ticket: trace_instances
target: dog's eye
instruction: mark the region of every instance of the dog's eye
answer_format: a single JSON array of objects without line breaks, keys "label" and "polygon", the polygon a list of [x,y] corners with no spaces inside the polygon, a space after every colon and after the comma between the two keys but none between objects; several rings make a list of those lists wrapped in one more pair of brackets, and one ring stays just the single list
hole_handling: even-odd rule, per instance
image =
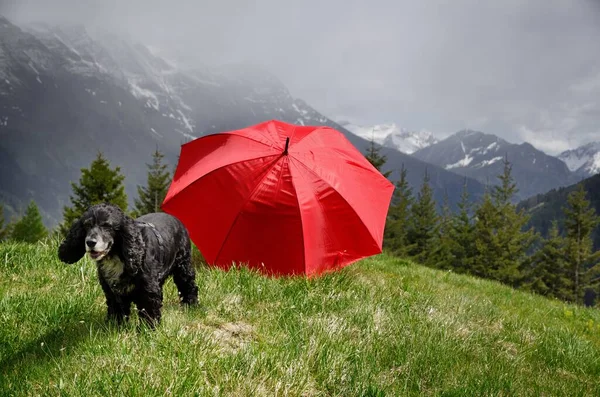
[{"label": "dog's eye", "polygon": [[104,222],[99,225],[102,227],[107,228],[111,226],[112,225],[108,222]]}]

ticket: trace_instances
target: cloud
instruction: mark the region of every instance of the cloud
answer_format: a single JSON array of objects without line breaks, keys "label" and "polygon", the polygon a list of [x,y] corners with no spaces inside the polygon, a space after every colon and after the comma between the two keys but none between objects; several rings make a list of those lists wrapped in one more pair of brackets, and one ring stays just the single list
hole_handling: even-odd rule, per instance
[{"label": "cloud", "polygon": [[362,124],[392,122],[414,130],[429,129],[441,137],[466,127],[497,134],[510,141],[534,140],[551,152],[568,145],[577,145],[600,137],[600,103],[596,100],[600,93],[600,54],[597,43],[600,32],[600,4],[593,0],[506,0],[499,2],[468,0],[418,2],[395,0],[339,0],[294,2],[270,0],[175,1],[109,0],[3,0],[0,13],[22,22],[40,19],[62,22],[79,22],[91,27],[121,32],[155,47],[166,49],[183,61],[195,64],[238,62],[261,63],[276,74],[290,89],[293,95],[300,97],[330,117],[344,116]]},{"label": "cloud", "polygon": [[570,149],[571,145],[568,140],[559,131],[553,130],[533,130],[523,124],[517,129],[520,135],[523,140],[530,143],[538,149],[551,154],[559,154],[564,151]]}]

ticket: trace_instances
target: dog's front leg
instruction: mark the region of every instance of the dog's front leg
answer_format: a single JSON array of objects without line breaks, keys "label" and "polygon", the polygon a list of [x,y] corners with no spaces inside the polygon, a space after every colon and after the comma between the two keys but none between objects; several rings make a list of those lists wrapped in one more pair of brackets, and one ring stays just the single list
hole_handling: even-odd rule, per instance
[{"label": "dog's front leg", "polygon": [[114,293],[107,283],[101,278],[100,282],[106,298],[107,312],[107,322],[115,322],[120,325],[129,318],[131,309],[131,300],[123,297]]}]

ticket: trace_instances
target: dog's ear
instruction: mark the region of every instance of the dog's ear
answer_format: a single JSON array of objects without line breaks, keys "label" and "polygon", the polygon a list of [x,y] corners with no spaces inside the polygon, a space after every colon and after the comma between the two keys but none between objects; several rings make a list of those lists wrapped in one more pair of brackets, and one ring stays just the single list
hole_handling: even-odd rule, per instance
[{"label": "dog's ear", "polygon": [[123,213],[123,217],[118,235],[120,236],[124,259],[124,264],[125,270],[128,274],[133,276],[139,272],[142,266],[144,250],[144,243],[140,232],[133,219]]},{"label": "dog's ear", "polygon": [[81,218],[73,223],[65,239],[58,248],[58,257],[62,262],[70,264],[74,263],[81,259],[85,254],[85,242],[86,232]]}]

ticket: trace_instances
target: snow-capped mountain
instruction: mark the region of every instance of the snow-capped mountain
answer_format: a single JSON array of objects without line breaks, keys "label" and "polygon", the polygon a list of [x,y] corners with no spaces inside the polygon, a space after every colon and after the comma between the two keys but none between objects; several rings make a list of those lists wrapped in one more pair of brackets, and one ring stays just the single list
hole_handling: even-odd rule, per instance
[{"label": "snow-capped mountain", "polygon": [[369,140],[373,139],[377,143],[387,147],[395,149],[407,154],[411,154],[420,149],[424,148],[437,142],[437,140],[430,131],[423,130],[419,131],[411,131],[400,127],[394,123],[381,124],[372,126],[362,126],[346,121],[340,121],[339,123],[351,132],[365,139]]},{"label": "snow-capped mountain", "polygon": [[600,142],[592,142],[577,148],[565,151],[558,155],[559,159],[566,163],[566,164],[570,170],[583,177],[590,177],[600,172]]},{"label": "snow-capped mountain", "polygon": [[[323,124],[329,120],[318,114],[302,101],[292,97],[288,90],[276,77],[259,67],[251,65],[225,65],[218,68],[189,69],[175,64],[161,57],[154,51],[139,43],[131,43],[113,34],[104,32],[92,37],[82,26],[68,27],[57,27],[38,24],[27,27],[29,31],[49,49],[68,61],[63,67],[72,73],[101,80],[107,79],[127,89],[134,98],[143,103],[146,115],[154,125],[149,128],[152,133],[160,137],[172,130],[182,135],[185,140],[193,139],[201,135],[220,130],[214,122],[221,112],[215,113],[204,101],[208,95],[218,105],[226,108],[238,106],[240,99],[252,114],[272,112],[277,115],[285,114],[288,120],[300,124],[310,123]],[[212,123],[201,122],[212,118]],[[92,96],[98,94],[90,90]],[[222,115],[229,119],[229,114]]]},{"label": "snow-capped mountain", "polygon": [[521,199],[559,187],[568,185],[576,182],[577,178],[567,167],[563,161],[548,155],[536,149],[529,143],[516,144],[510,143],[494,135],[472,130],[462,130],[437,143],[413,153],[414,156],[424,161],[441,166],[448,170],[473,178],[485,184],[495,185],[499,183],[497,176],[502,174],[505,157],[512,165],[512,175],[516,182],[519,193],[515,199]]},{"label": "snow-capped mountain", "polygon": [[[60,28],[42,25],[18,27],[0,15],[0,201],[15,214],[33,198],[45,216],[46,225],[53,226],[60,220],[63,207],[69,204],[70,182],[79,180],[81,168],[87,167],[100,150],[114,166],[119,166],[125,176],[125,188],[131,202],[137,195],[137,185],[145,184],[151,153],[158,147],[165,155],[165,159],[173,168],[176,164],[181,144],[202,135],[240,128],[267,120],[276,119],[301,125],[326,125],[338,129],[360,150],[366,150],[369,143],[318,112],[301,99],[294,98],[282,82],[261,67],[250,65],[222,65],[218,68],[205,67],[185,68],[165,59],[142,44],[134,44],[109,34],[91,35],[82,27]],[[434,182],[434,193],[440,200],[445,190],[449,192],[451,205],[459,200],[462,178],[438,167],[434,167],[397,151],[388,148],[386,168],[393,171],[393,179],[403,163],[410,169],[409,182],[416,190],[427,166]],[[473,180],[471,192],[475,198],[484,188]]]}]

